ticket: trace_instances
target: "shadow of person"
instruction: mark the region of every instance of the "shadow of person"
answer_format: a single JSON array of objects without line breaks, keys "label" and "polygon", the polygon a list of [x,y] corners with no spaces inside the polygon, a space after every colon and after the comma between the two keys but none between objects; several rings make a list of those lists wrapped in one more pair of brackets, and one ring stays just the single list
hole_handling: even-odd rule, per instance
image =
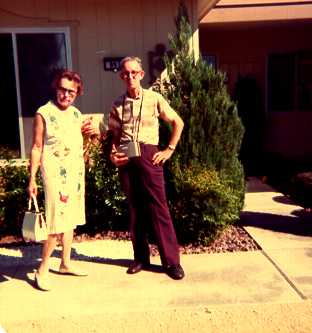
[{"label": "shadow of person", "polygon": [[[112,258],[97,256],[90,256],[80,253],[78,253],[76,249],[72,247],[71,252],[71,259],[74,260],[80,261],[97,263],[102,264],[119,266],[123,267],[128,268],[129,266],[133,261],[134,260],[128,259],[116,258]],[[164,271],[160,265],[152,264],[145,268],[143,270],[155,273],[163,273]],[[60,256],[61,252],[60,250],[56,255]]]},{"label": "shadow of person", "polygon": [[1,249],[6,249],[7,254],[0,254],[0,283],[6,282],[11,279],[15,279],[22,280],[26,282],[31,286],[35,287],[34,280],[30,276],[35,270],[38,266],[39,262],[38,262],[41,257],[41,246],[32,244],[30,245],[25,245],[21,246],[18,242],[13,244],[3,245],[0,248]]},{"label": "shadow of person", "polygon": [[[22,280],[28,283],[35,288],[36,288],[34,280],[29,277],[39,266],[41,258],[42,244],[27,244],[13,243],[15,244],[1,245],[0,249],[6,249],[8,254],[0,254],[0,283],[6,282],[10,280],[10,278]],[[89,256],[85,254],[77,252],[76,248],[71,248],[71,259],[74,260],[94,263],[119,266],[127,268],[133,261],[129,259],[115,258],[111,258],[99,256]],[[160,265],[151,264],[149,267],[144,269],[144,270],[155,273],[163,273],[164,271]],[[58,247],[52,252],[51,258],[61,258],[62,250]],[[50,269],[51,272],[58,273],[58,271],[54,269]]]}]

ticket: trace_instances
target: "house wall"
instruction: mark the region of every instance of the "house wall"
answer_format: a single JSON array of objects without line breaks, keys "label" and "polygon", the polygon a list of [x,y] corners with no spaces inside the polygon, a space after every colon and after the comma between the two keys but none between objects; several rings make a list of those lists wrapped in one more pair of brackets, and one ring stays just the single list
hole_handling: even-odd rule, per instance
[{"label": "house wall", "polygon": [[[266,95],[266,73],[267,55],[272,52],[285,52],[312,49],[311,44],[312,24],[307,22],[303,23],[290,23],[280,22],[277,24],[269,24],[255,25],[251,24],[229,25],[200,25],[200,49],[202,54],[212,54],[217,56],[217,66],[226,73],[228,89],[232,95],[238,76],[250,74],[255,77],[262,91],[264,106]],[[312,132],[310,126],[312,123],[312,109],[311,112],[281,112],[267,113],[266,116],[267,121],[264,142],[264,149],[269,152],[276,152],[288,157],[297,157],[301,158],[308,155],[312,155]]]},{"label": "house wall", "polygon": [[[147,52],[155,50],[155,44],[162,43],[168,46],[168,33],[175,31],[174,20],[179,0],[131,0],[121,0],[117,1],[109,0],[29,0],[25,1],[13,0],[0,0],[0,28],[23,27],[37,27],[41,28],[52,27],[69,27],[73,69],[81,73],[84,80],[85,88],[85,94],[77,100],[78,106],[84,114],[95,113],[101,114],[109,111],[112,100],[118,96],[124,88],[116,73],[104,71],[102,61],[103,57],[121,57],[129,55],[136,55],[142,58],[144,67],[148,73],[148,61]],[[197,31],[197,0],[189,0],[188,4],[189,14],[194,30]],[[31,129],[31,119],[24,119],[26,147],[30,145]],[[142,84],[147,87],[150,79],[147,74]],[[194,38],[193,42],[195,48],[198,43]]]}]

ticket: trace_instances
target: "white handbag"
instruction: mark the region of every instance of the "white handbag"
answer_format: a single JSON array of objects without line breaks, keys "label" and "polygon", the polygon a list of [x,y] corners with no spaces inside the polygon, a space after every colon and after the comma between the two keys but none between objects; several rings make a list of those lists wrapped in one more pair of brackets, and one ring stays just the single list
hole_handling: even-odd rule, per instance
[{"label": "white handbag", "polygon": [[[47,231],[47,226],[43,214],[39,210],[37,200],[33,194],[29,200],[28,205],[28,209],[25,213],[22,226],[22,234],[25,241],[39,242],[47,239],[48,234]],[[31,210],[32,200],[34,204],[35,210]]]}]

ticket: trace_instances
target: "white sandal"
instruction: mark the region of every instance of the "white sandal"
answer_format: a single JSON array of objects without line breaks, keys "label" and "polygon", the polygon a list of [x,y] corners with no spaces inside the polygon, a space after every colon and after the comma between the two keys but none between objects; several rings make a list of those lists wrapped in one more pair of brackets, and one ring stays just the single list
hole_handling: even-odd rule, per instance
[{"label": "white sandal", "polygon": [[46,276],[42,276],[37,272],[39,271],[35,271],[35,284],[37,288],[43,291],[49,291],[51,290],[51,286],[49,278]]},{"label": "white sandal", "polygon": [[81,276],[86,276],[89,275],[85,272],[78,269],[72,268],[68,268],[60,267],[59,269],[59,273],[64,275]]}]

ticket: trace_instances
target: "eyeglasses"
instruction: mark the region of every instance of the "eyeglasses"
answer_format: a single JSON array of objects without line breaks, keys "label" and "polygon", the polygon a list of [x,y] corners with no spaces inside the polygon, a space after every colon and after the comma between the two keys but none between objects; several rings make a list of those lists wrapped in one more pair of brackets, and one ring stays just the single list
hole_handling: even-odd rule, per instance
[{"label": "eyeglasses", "polygon": [[130,76],[134,79],[136,78],[139,73],[141,73],[141,71],[134,71],[134,70],[130,72],[121,72],[120,76],[121,76],[122,79],[130,78]]},{"label": "eyeglasses", "polygon": [[63,94],[65,95],[67,92],[70,97],[75,97],[77,93],[77,91],[65,88],[61,86],[60,85],[57,89]]}]

